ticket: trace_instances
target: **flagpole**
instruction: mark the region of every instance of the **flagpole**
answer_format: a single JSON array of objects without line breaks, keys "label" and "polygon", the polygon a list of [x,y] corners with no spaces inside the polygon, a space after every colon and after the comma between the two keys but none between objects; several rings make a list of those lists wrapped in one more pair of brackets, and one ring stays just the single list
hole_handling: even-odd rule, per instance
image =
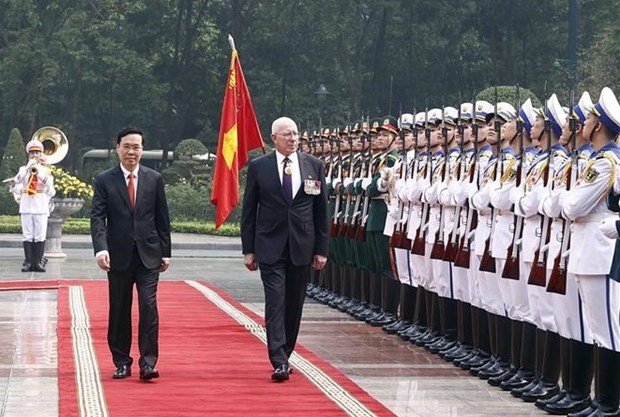
[{"label": "flagpole", "polygon": [[233,36],[229,34],[228,39],[230,45],[232,50],[234,51],[236,50]]}]

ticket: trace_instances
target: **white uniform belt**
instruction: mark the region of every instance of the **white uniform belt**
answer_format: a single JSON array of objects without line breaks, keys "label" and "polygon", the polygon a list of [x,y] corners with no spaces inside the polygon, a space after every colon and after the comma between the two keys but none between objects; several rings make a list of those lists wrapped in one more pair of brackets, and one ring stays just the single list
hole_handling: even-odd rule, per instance
[{"label": "white uniform belt", "polygon": [[370,199],[375,200],[384,200],[388,197],[386,196],[376,196],[378,197],[373,197]]},{"label": "white uniform belt", "polygon": [[512,211],[508,210],[496,210],[496,213],[499,215],[512,215],[513,213]]},{"label": "white uniform belt", "polygon": [[616,217],[616,215],[612,213],[595,213],[597,214],[592,214],[588,215],[575,219],[574,223],[575,222],[578,223],[595,222],[599,222],[605,219],[610,218]]}]

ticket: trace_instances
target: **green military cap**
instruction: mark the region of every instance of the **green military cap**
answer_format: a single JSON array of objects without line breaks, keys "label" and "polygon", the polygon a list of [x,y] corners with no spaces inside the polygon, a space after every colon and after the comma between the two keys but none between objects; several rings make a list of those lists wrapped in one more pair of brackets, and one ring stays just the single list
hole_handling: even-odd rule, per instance
[{"label": "green military cap", "polygon": [[342,136],[349,136],[349,134],[352,128],[351,125],[346,125],[341,131],[340,129],[339,135]]},{"label": "green military cap", "polygon": [[369,131],[372,133],[377,133],[381,125],[382,119],[373,119],[370,123],[370,127]]},{"label": "green military cap", "polygon": [[360,121],[356,122],[355,122],[351,128],[350,132],[354,134],[358,134],[361,132],[362,128],[362,122]]},{"label": "green military cap", "polygon": [[308,141],[310,138],[308,131],[303,131],[303,132],[299,138],[299,140],[304,140]]},{"label": "green military cap", "polygon": [[386,116],[381,119],[381,123],[377,130],[385,130],[392,133],[397,134],[398,134],[398,123],[396,119],[392,116]]},{"label": "green military cap", "polygon": [[329,138],[330,136],[330,129],[328,128],[324,128],[321,135],[322,138]]}]

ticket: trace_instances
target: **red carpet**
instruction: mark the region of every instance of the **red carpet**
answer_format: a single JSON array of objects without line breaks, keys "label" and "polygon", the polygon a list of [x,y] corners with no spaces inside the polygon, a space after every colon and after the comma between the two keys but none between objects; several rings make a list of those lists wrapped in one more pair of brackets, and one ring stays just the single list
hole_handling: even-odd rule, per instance
[{"label": "red carpet", "polygon": [[[252,320],[262,325],[262,320],[221,291],[197,285],[198,290],[183,282],[161,282],[159,290],[160,334],[160,359],[157,366],[162,378],[146,383],[138,380],[137,329],[134,329],[134,344],[131,349],[134,362],[132,378],[114,381],[111,377],[114,368],[106,342],[107,322],[107,284],[103,281],[61,282],[58,299],[58,327],[60,416],[80,416],[79,408],[85,409],[105,404],[110,417],[141,416],[165,417],[176,416],[190,417],[197,416],[308,416],[317,417],[346,416],[390,416],[394,415],[341,373],[300,346],[296,350],[301,357],[291,359],[296,369],[287,383],[273,383],[270,379],[271,368],[267,358],[266,347],[250,330],[261,332]],[[90,330],[81,324],[82,320],[90,320]],[[81,310],[81,292],[81,287],[86,310]],[[138,303],[134,297],[134,313]]]}]

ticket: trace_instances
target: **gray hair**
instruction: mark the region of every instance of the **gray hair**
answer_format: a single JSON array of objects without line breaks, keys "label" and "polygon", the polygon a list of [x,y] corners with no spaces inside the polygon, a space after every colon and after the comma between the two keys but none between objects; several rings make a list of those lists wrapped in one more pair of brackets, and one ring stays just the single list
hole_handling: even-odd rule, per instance
[{"label": "gray hair", "polygon": [[286,117],[281,117],[273,121],[271,129],[271,134],[275,134],[280,132],[283,126],[287,127],[292,124],[296,129],[297,127],[295,121],[290,118]]}]

